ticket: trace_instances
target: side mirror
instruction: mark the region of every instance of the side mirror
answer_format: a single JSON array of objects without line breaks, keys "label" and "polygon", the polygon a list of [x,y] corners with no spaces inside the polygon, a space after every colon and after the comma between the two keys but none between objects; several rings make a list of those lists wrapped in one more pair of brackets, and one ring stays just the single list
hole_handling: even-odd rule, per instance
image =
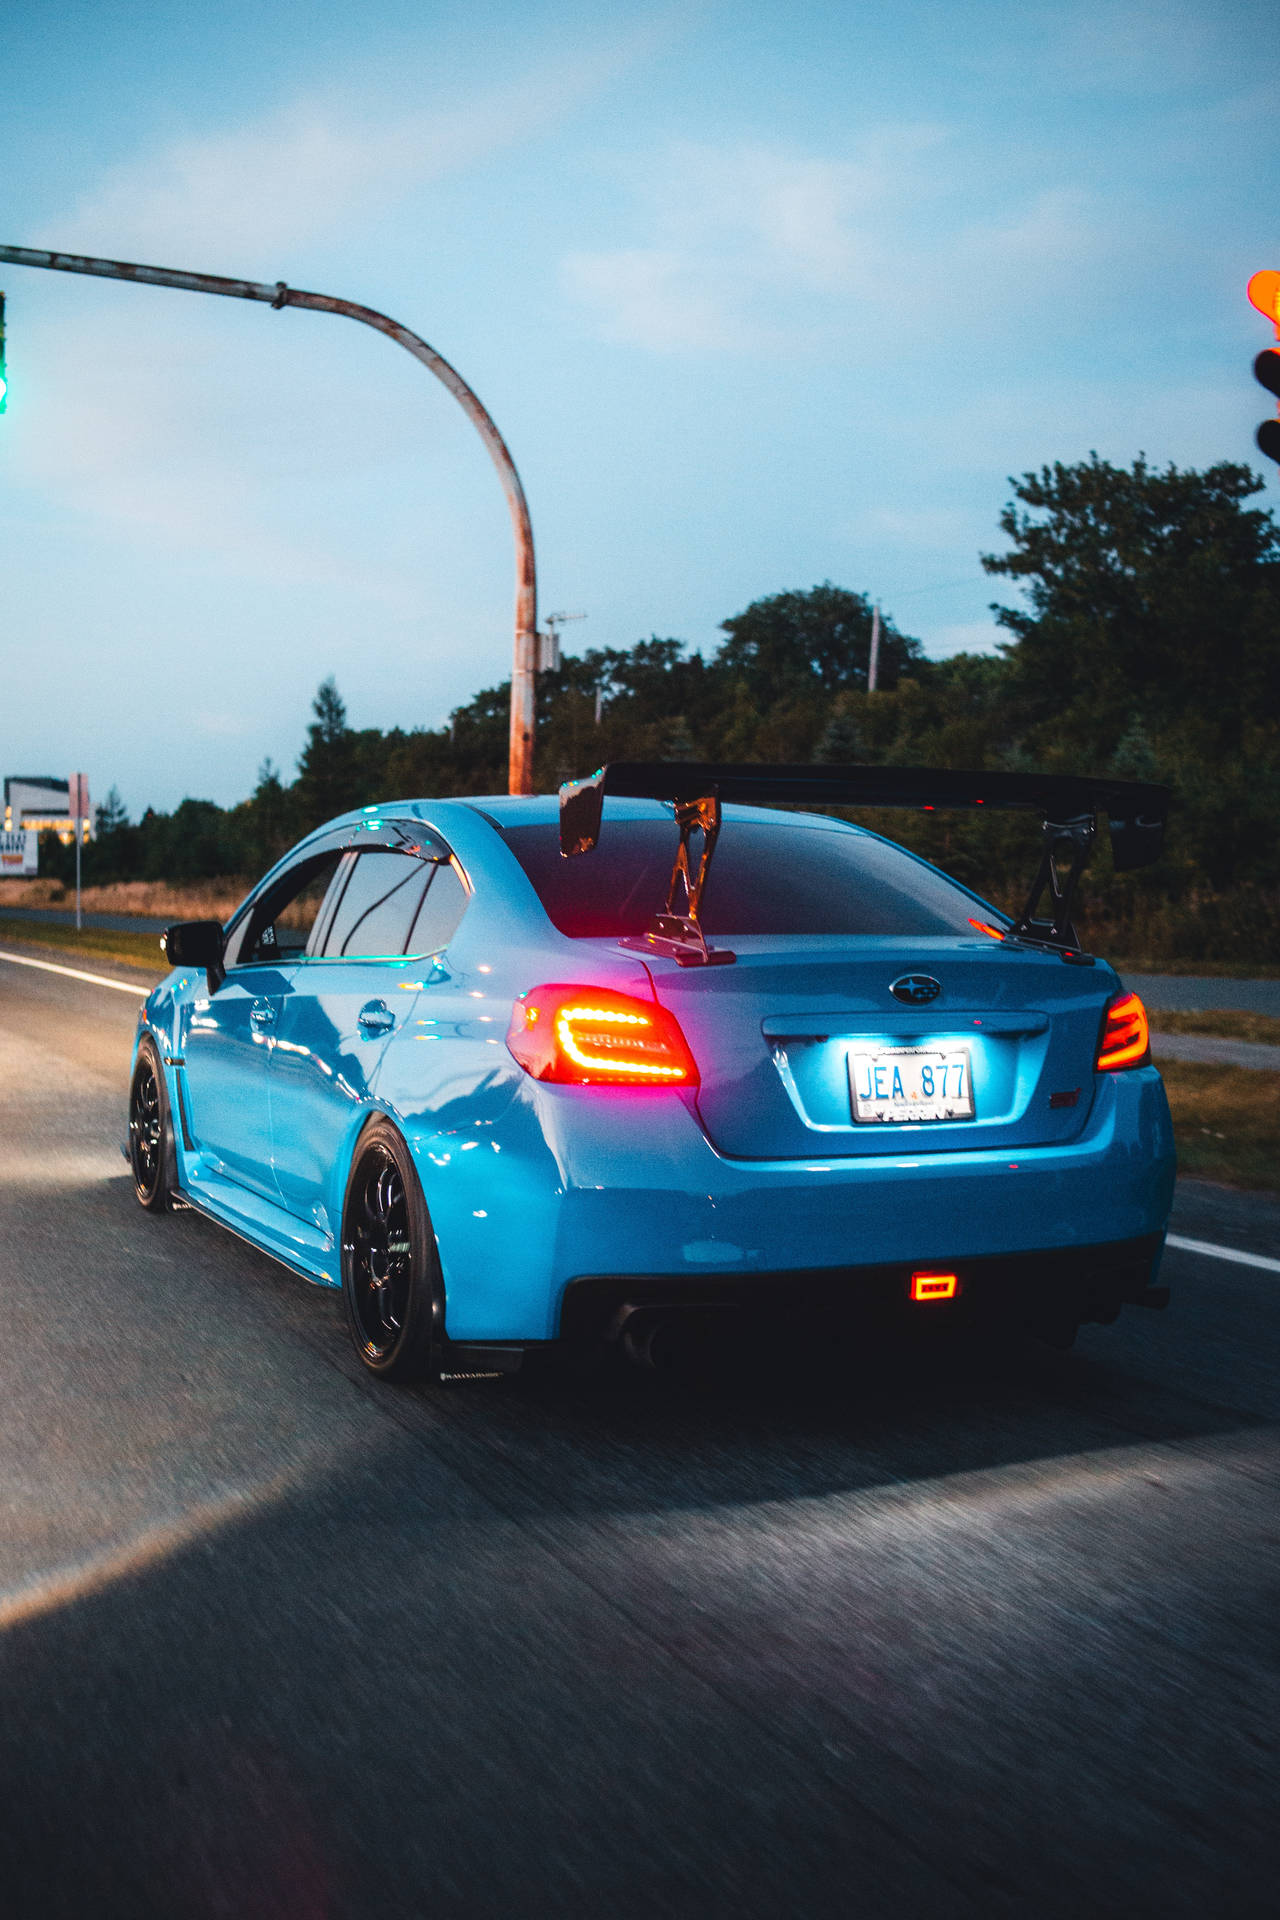
[{"label": "side mirror", "polygon": [[180,922],[169,927],[161,937],[160,945],[172,965],[182,967],[199,967],[206,971],[210,993],[216,991],[225,977],[223,966],[223,931],[221,923],[215,920]]}]

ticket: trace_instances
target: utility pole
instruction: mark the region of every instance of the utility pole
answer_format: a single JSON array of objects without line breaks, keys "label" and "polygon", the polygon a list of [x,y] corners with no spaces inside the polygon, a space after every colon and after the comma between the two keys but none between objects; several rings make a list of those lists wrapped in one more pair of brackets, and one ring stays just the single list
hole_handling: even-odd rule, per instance
[{"label": "utility pole", "polygon": [[509,792],[532,793],[535,682],[537,642],[536,569],[531,523],[525,495],[513,460],[491,416],[461,374],[418,335],[378,311],[336,297],[290,288],[282,281],[269,284],[50,251],[0,246],[0,262],[108,278],[261,302],[277,310],[290,306],[349,317],[384,333],[427,367],[453,395],[476,427],[499,474],[512,521],[516,551],[516,590],[509,746]]},{"label": "utility pole", "polygon": [[89,813],[88,777],[82,772],[74,772],[68,780],[68,809],[74,825],[75,863],[75,926],[78,932],[82,927],[82,900],[81,871],[84,825]]},{"label": "utility pole", "polygon": [[881,630],[880,609],[878,601],[874,606],[872,622],[867,683],[868,692],[874,692],[877,688]]}]

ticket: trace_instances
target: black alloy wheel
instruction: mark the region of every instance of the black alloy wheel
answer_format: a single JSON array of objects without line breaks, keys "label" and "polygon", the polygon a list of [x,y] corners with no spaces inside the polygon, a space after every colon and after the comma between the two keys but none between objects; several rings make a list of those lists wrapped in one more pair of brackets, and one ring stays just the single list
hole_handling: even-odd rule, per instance
[{"label": "black alloy wheel", "polygon": [[419,1183],[405,1144],[390,1123],[378,1119],[366,1129],[357,1146],[344,1201],[341,1259],[344,1302],[353,1339],[363,1363],[382,1378],[403,1381],[421,1379],[438,1370],[436,1358],[440,1342],[441,1292],[434,1241]]},{"label": "black alloy wheel", "polygon": [[128,1135],[128,1148],[135,1193],[140,1204],[149,1211],[162,1212],[168,1209],[172,1187],[173,1155],[168,1105],[160,1062],[152,1045],[145,1041],[139,1050],[130,1092]]}]

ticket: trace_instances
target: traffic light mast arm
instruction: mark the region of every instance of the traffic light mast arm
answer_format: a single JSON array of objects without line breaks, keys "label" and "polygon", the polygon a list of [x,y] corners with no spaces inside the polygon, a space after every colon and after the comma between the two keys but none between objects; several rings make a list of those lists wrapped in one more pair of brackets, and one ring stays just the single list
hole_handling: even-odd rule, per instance
[{"label": "traffic light mast arm", "polygon": [[[511,454],[487,409],[456,369],[419,336],[382,313],[342,298],[291,288],[283,282],[269,284],[59,252],[0,246],[0,260],[16,264],[256,301],[278,309],[291,306],[349,317],[384,333],[426,366],[450,391],[477,428],[501,479],[512,523],[516,549],[516,595],[509,754],[509,790],[513,793],[532,793],[536,627],[536,569],[531,521],[523,488]],[[3,345],[3,311],[0,305],[0,351]]]}]

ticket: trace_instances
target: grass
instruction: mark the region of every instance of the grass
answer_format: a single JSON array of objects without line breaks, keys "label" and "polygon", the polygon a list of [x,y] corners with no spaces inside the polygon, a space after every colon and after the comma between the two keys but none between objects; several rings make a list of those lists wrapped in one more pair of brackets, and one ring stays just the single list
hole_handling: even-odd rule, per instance
[{"label": "grass", "polygon": [[1273,1191],[1280,1188],[1280,1075],[1248,1068],[1224,1067],[1168,1060],[1159,1064],[1174,1120],[1180,1173],[1220,1181],[1232,1186]]},{"label": "grass", "polygon": [[1280,1045],[1280,1017],[1237,1011],[1173,1011],[1148,1009],[1151,1030],[1165,1033],[1202,1035],[1270,1045]]},{"label": "grass", "polygon": [[0,940],[7,944],[36,946],[56,952],[67,958],[115,962],[143,970],[158,980],[169,970],[160,951],[156,935],[85,928],[78,932],[74,927],[47,925],[32,921],[7,919],[0,913]]},{"label": "grass", "polygon": [[[252,882],[233,877],[178,885],[161,882],[126,882],[84,887],[81,905],[85,913],[126,914],[172,921],[215,917],[227,919]],[[73,910],[75,889],[53,880],[37,878],[0,881],[0,918],[7,908]]]}]

